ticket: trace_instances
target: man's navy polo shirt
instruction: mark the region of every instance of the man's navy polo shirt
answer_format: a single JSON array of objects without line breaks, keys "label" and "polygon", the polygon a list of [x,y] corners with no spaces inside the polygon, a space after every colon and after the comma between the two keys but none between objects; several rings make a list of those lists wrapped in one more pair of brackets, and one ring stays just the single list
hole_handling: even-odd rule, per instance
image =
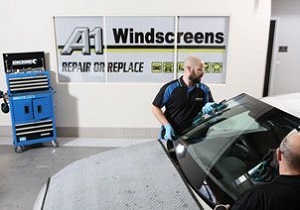
[{"label": "man's navy polo shirt", "polygon": [[165,111],[164,113],[167,119],[174,129],[177,135],[181,134],[183,130],[187,128],[191,125],[192,121],[196,116],[202,109],[204,105],[208,102],[213,102],[211,92],[208,86],[202,83],[196,85],[192,87],[187,87],[183,80],[183,77],[179,77],[181,78],[172,81],[166,84],[162,87],[152,103],[155,106],[161,108],[165,106]]}]

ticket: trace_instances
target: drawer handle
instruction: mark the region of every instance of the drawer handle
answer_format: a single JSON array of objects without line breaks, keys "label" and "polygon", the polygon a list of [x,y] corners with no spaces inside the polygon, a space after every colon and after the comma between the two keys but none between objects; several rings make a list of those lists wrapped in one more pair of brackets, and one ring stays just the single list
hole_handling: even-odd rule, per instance
[{"label": "drawer handle", "polygon": [[37,108],[38,113],[42,113],[42,106],[40,105],[38,105]]},{"label": "drawer handle", "polygon": [[29,106],[24,106],[24,110],[25,114],[28,114],[29,112]]}]

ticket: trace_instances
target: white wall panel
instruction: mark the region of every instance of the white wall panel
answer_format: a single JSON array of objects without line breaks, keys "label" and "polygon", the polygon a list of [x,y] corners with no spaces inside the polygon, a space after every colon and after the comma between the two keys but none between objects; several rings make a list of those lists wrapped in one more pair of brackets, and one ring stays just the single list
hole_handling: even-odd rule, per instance
[{"label": "white wall panel", "polygon": [[[299,77],[300,79],[300,69],[299,71],[300,61],[299,57],[300,55],[300,47],[299,49],[300,41],[299,39],[300,35],[300,1],[296,0],[286,0],[288,1],[272,0],[272,18],[276,21],[274,42],[273,45],[273,54],[271,70],[270,82],[269,91],[269,95],[276,95],[296,92],[300,92]],[[280,46],[287,47],[287,52],[278,52]]]},{"label": "white wall panel", "polygon": [[[247,1],[233,0],[222,1],[216,0],[189,0],[181,1],[167,0],[163,1],[157,0],[148,1],[132,0],[122,1],[118,0],[54,0],[50,1],[28,0],[24,1],[18,0],[9,1],[1,1],[0,26],[0,38],[1,53],[29,51],[45,51],[48,56],[48,65],[52,72],[52,82],[56,91],[55,102],[57,121],[57,126],[75,127],[116,128],[155,128],[159,126],[150,109],[152,100],[162,84],[158,83],[136,84],[132,83],[100,84],[57,83],[57,62],[53,16],[84,16],[121,15],[156,15],[160,16],[169,15],[198,15],[219,16],[230,15],[228,48],[226,85],[209,84],[217,101],[228,98],[242,92],[248,93],[256,97],[261,97],[262,93],[271,7],[271,0],[251,0]],[[11,123],[8,115],[0,114],[0,126],[9,126]],[[0,74],[0,90],[6,90],[4,70]],[[4,63],[1,56],[0,63]]]}]

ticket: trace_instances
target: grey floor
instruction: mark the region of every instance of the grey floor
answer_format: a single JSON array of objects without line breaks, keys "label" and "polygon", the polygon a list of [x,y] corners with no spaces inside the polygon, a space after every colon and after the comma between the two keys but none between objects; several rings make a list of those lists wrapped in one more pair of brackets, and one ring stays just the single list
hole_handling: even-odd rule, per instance
[{"label": "grey floor", "polygon": [[52,148],[50,144],[38,145],[26,148],[24,152],[20,154],[15,153],[13,146],[8,144],[12,142],[5,144],[2,137],[0,137],[0,210],[28,210],[32,209],[35,200],[40,190],[47,181],[48,177],[53,175],[67,165],[77,160],[102,152],[120,147],[129,146],[140,142],[142,141],[128,140],[118,140],[120,141],[93,139],[76,139],[76,141],[66,140],[58,140],[60,146],[57,148]]}]

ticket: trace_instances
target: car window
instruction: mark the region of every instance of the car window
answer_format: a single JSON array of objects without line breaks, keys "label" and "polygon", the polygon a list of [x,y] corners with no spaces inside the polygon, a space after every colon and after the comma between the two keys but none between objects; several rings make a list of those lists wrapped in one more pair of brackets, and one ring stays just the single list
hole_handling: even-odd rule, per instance
[{"label": "car window", "polygon": [[[191,142],[198,142],[191,145],[188,149],[194,158],[200,166],[204,165],[204,167],[207,171],[211,168],[223,153],[225,153],[228,148],[243,134],[266,131],[267,129],[263,127],[258,123],[249,115],[249,111],[244,111],[236,115],[227,118],[226,115],[218,117],[212,119],[202,126],[200,126],[196,129],[193,130],[188,133],[186,138]],[[205,133],[205,135],[202,134]]]},{"label": "car window", "polygon": [[248,110],[241,113],[231,117],[224,120],[219,123],[215,124],[210,127],[208,132],[210,132],[209,135],[216,135],[234,133],[241,131],[239,132],[249,132],[260,129],[264,129],[260,124],[256,122],[253,118],[249,116],[249,112]]}]

